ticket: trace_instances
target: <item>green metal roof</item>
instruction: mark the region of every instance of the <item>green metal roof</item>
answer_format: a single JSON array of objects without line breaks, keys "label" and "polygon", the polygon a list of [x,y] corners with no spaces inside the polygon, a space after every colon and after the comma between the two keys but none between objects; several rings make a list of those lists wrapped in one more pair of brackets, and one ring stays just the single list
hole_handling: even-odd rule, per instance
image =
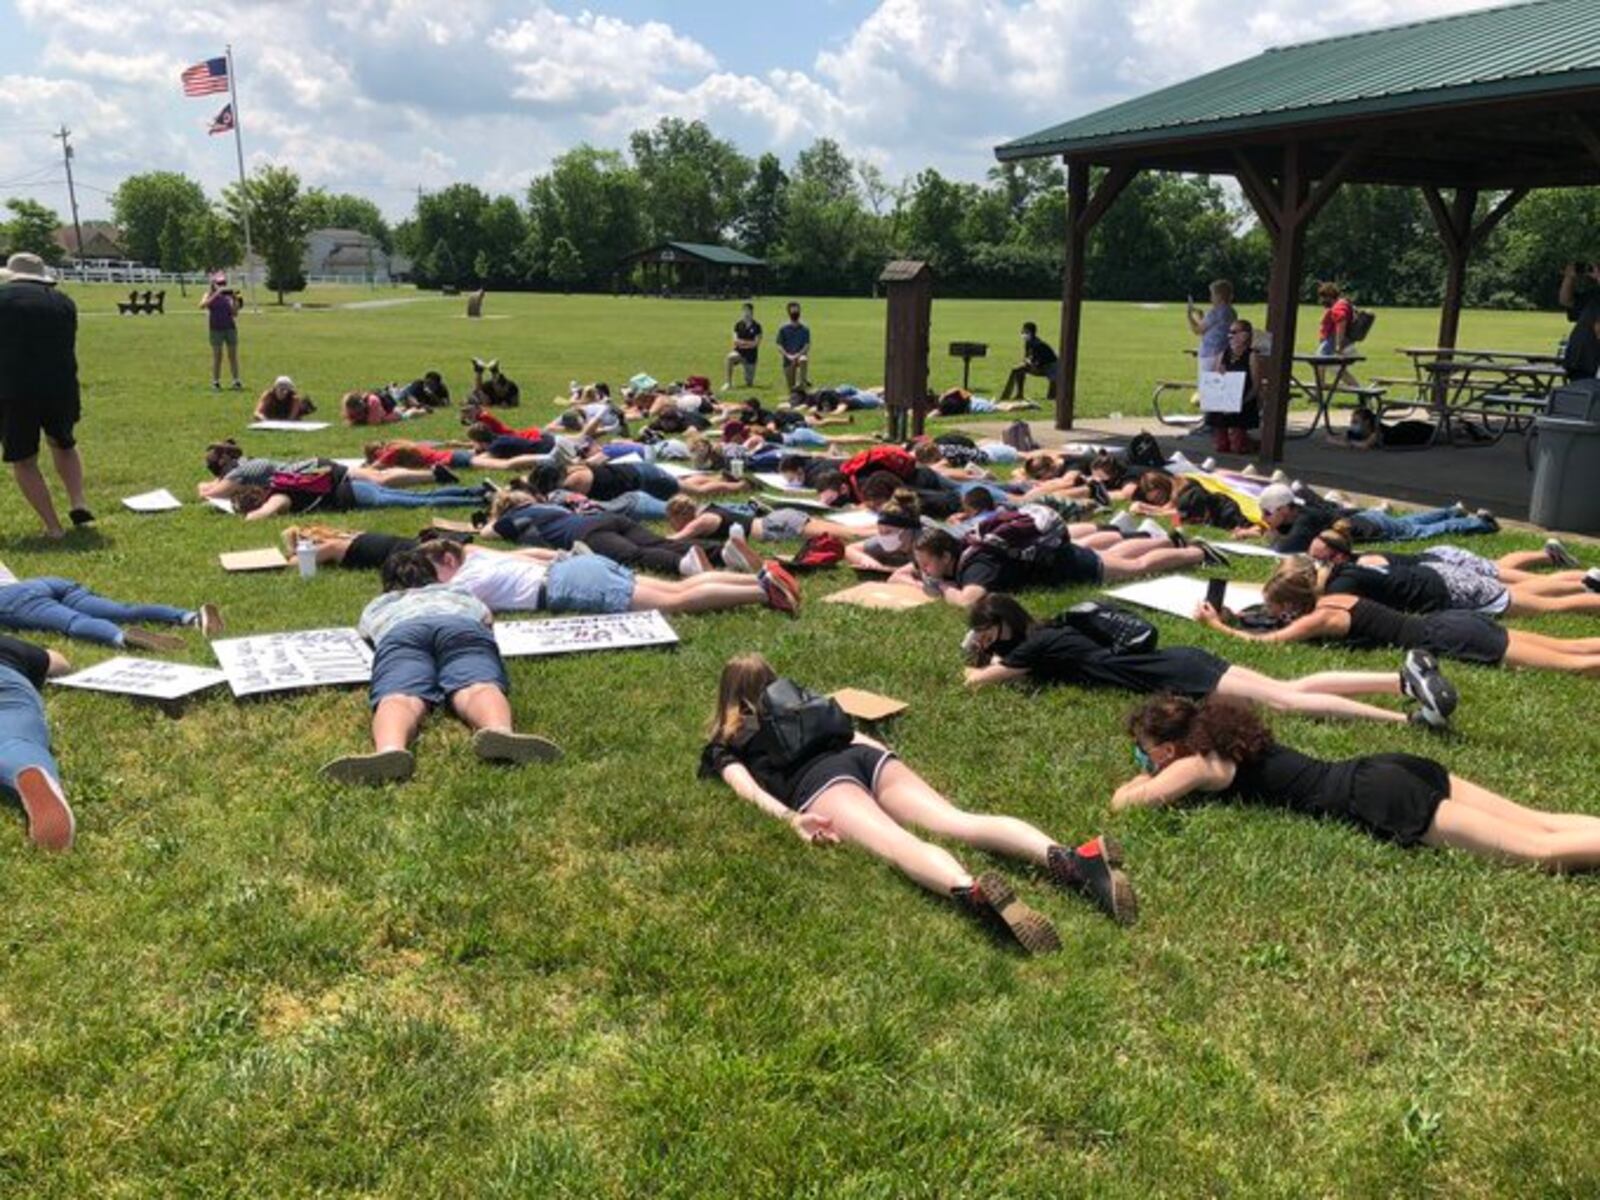
[{"label": "green metal roof", "polygon": [[765,261],[733,249],[711,244],[692,243],[679,241],[668,241],[662,245],[715,264],[731,266],[766,266]]},{"label": "green metal roof", "polygon": [[995,154],[1002,160],[1123,148],[1190,137],[1265,129],[1341,118],[1600,86],[1600,0],[1534,0],[1524,3],[1272,49],[1247,60],[998,146]]}]

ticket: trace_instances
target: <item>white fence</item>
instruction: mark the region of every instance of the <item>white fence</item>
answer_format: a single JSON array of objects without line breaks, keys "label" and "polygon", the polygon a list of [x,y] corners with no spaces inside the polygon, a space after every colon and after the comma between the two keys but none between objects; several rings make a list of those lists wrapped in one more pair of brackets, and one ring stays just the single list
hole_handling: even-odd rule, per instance
[{"label": "white fence", "polygon": [[[203,272],[173,273],[132,263],[103,265],[87,264],[81,267],[63,265],[52,269],[58,279],[69,282],[131,284],[147,287],[166,286],[193,285],[203,290],[208,284],[210,274]],[[310,284],[339,284],[352,286],[391,287],[399,285],[387,275],[357,274],[309,274],[305,277]],[[247,274],[240,268],[228,271],[230,283],[244,285]],[[249,274],[250,280],[258,286],[265,287],[265,272],[255,268]]]}]

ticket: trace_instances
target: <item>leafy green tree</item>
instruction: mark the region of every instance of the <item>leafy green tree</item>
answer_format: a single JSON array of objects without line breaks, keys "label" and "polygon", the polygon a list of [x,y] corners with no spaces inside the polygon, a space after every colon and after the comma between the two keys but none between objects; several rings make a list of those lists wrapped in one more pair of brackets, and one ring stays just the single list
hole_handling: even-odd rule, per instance
[{"label": "leafy green tree", "polygon": [[133,175],[124,179],[113,194],[111,201],[113,216],[121,232],[124,247],[129,258],[142,263],[154,265],[161,262],[161,236],[169,217],[176,217],[180,224],[193,222],[209,210],[210,204],[198,183],[182,174],[168,171],[155,171]]},{"label": "leafy green tree", "polygon": [[584,276],[584,267],[578,251],[566,237],[558,237],[552,244],[549,263],[549,273],[552,281],[562,286],[564,290],[581,281]]},{"label": "leafy green tree", "polygon": [[305,192],[302,200],[309,229],[339,228],[357,230],[375,239],[387,254],[394,246],[393,233],[376,204],[363,197],[345,193],[331,194],[319,188],[311,188]]},{"label": "leafy green tree", "polygon": [[769,152],[760,155],[743,199],[742,212],[736,227],[736,237],[739,244],[748,254],[765,258],[778,241],[784,225],[789,181],[776,155]]},{"label": "leafy green tree", "polygon": [[745,191],[755,171],[750,161],[730,142],[716,137],[703,122],[664,117],[653,129],[636,131],[628,139],[636,172],[641,183],[645,222],[652,238],[718,243],[741,215]]},{"label": "leafy green tree", "polygon": [[862,204],[853,166],[834,142],[823,138],[798,155],[786,197],[786,218],[783,235],[775,254],[783,284],[796,291],[867,293],[889,251],[883,223],[872,216]]},{"label": "leafy green tree", "polygon": [[548,173],[533,180],[528,190],[528,232],[522,255],[532,281],[547,279],[555,242],[564,237],[573,246],[584,269],[583,284],[594,286],[605,282],[620,259],[645,245],[642,187],[639,177],[617,152],[581,145],[555,159]]},{"label": "leafy green tree", "polygon": [[303,269],[308,225],[298,175],[288,168],[270,165],[256,172],[247,182],[248,186],[242,194],[237,186],[224,190],[225,202],[237,220],[248,212],[254,250],[266,264],[266,287],[275,292],[281,306],[285,292],[303,290],[306,285]]},{"label": "leafy green tree", "polygon": [[180,294],[186,294],[182,273],[188,270],[191,265],[184,221],[177,214],[169,213],[160,238],[160,266],[163,271],[178,274]]},{"label": "leafy green tree", "polygon": [[240,228],[227,216],[213,208],[209,208],[193,217],[186,223],[184,239],[189,248],[189,259],[194,266],[208,271],[228,268],[239,263],[244,253]]},{"label": "leafy green tree", "polygon": [[456,258],[449,243],[441,237],[427,257],[424,272],[427,282],[434,286],[459,285],[460,279]]},{"label": "leafy green tree", "polygon": [[50,264],[59,263],[64,255],[62,249],[55,239],[55,234],[60,225],[59,217],[54,211],[35,201],[18,197],[6,201],[6,207],[13,215],[11,220],[0,224],[0,246],[4,247],[6,254],[25,252],[37,255]]}]

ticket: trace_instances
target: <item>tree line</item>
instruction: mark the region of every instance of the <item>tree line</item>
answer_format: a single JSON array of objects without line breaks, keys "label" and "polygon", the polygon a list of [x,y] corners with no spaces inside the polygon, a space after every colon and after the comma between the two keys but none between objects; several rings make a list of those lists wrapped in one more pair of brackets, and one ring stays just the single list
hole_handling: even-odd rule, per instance
[{"label": "tree line", "polygon": [[[632,252],[669,239],[730,245],[769,262],[773,288],[795,294],[868,294],[883,263],[897,257],[931,262],[941,296],[1041,298],[1059,295],[1065,227],[1065,173],[1050,159],[996,165],[982,183],[951,180],[932,168],[894,183],[873,163],[852,159],[832,139],[819,139],[786,164],[774,153],[748,157],[702,122],[668,118],[629,137],[626,151],[582,144],[561,155],[518,196],[492,195],[470,182],[451,182],[420,195],[410,215],[391,228],[371,200],[305,187],[287,167],[267,167],[253,176],[245,196],[232,186],[214,203],[195,181],[169,171],[134,175],[120,185],[111,202],[129,257],[170,270],[202,269],[239,260],[242,216],[249,211],[255,249],[265,261],[272,291],[297,290],[308,230],[329,226],[359,229],[410,260],[419,285],[604,292],[631,284],[620,261]],[[1267,236],[1235,192],[1208,178],[1149,172],[1136,176],[1089,237],[1085,292],[1097,299],[1162,300],[1203,295],[1211,278],[1230,278],[1243,301],[1264,297],[1269,261]],[[1415,189],[1345,185],[1307,233],[1306,298],[1318,279],[1335,279],[1364,305],[1433,305],[1440,300],[1445,261],[1430,211]],[[1600,259],[1589,232],[1600,227],[1600,196],[1593,188],[1535,192],[1522,202],[1474,254],[1465,300],[1475,307],[1550,307],[1562,263]],[[11,200],[12,220],[0,223],[0,247],[42,250],[55,262],[55,213],[29,200]],[[1499,199],[1486,194],[1481,212]]]}]

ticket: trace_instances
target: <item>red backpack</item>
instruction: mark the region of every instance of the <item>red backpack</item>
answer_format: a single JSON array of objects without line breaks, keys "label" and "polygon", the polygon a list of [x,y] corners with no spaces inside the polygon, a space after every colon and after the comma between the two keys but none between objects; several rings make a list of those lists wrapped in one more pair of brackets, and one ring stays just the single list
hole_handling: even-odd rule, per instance
[{"label": "red backpack", "polygon": [[910,480],[917,467],[916,459],[904,449],[894,446],[878,446],[859,452],[848,459],[840,466],[840,472],[845,477],[848,493],[858,502],[862,499],[857,481],[880,471],[886,471],[903,480]]}]

